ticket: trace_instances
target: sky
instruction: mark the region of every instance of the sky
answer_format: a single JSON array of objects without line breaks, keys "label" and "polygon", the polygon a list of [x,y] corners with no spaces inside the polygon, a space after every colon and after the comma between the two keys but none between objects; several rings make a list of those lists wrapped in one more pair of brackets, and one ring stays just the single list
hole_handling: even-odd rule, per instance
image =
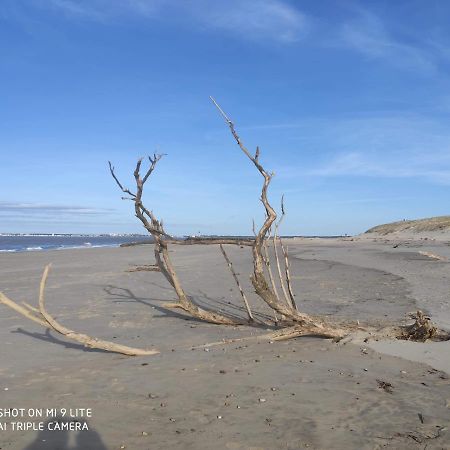
[{"label": "sky", "polygon": [[234,141],[227,126],[208,97],[213,96],[232,119],[244,143],[252,152],[259,145],[263,167],[275,173],[269,192],[269,199],[278,209],[282,193],[285,197],[286,214],[282,235],[334,235],[359,233],[380,223],[450,214],[450,28],[450,3],[443,0],[371,1],[203,0],[1,0],[0,9],[0,232],[111,233],[145,232],[133,213],[133,203],[123,199],[109,173],[107,160],[111,160],[122,183],[132,189],[136,159],[156,152],[165,154],[145,186],[145,205],[164,221],[168,232],[175,235],[202,234],[251,234],[253,218],[259,225],[265,216],[259,200],[262,178]]}]

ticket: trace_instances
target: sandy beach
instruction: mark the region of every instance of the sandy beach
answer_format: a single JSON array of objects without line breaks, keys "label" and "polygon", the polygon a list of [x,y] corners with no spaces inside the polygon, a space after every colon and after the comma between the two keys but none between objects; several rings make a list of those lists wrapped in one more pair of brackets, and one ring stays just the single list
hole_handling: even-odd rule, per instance
[{"label": "sandy beach", "polygon": [[450,450],[450,132],[449,123],[450,1],[404,1],[186,0],[0,0],[1,96],[0,125],[0,450]]},{"label": "sandy beach", "polygon": [[[53,269],[47,287],[47,306],[60,322],[75,330],[136,347],[159,349],[159,356],[129,357],[87,349],[48,332],[3,306],[0,310],[1,355],[0,382],[1,408],[92,408],[88,431],[0,431],[0,448],[5,449],[231,449],[412,449],[450,449],[450,373],[449,342],[418,344],[406,342],[353,342],[345,344],[309,337],[274,343],[249,340],[205,348],[194,347],[224,339],[244,337],[267,332],[253,327],[224,327],[200,322],[174,310],[163,309],[162,302],[173,299],[173,293],[159,272],[128,272],[135,265],[153,263],[152,245],[122,248],[55,251],[0,255],[0,287],[10,298],[35,304],[43,265],[52,261]],[[449,265],[450,247],[447,242],[415,241],[397,245],[386,239],[289,239],[293,279],[298,303],[305,312],[384,324],[403,322],[406,314],[422,307],[442,327],[450,329]],[[222,308],[223,312],[244,317],[240,297],[217,246],[176,246],[171,251],[184,286],[200,305]],[[229,247],[229,253],[257,314],[267,314],[250,289],[251,256],[249,248]],[[419,252],[438,254],[444,258],[437,260]]]}]

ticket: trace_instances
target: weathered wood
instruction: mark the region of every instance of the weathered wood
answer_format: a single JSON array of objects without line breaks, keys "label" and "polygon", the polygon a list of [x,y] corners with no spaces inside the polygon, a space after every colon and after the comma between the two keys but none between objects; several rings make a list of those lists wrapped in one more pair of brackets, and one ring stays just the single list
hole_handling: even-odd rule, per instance
[{"label": "weathered wood", "polygon": [[127,272],[132,272],[149,271],[160,272],[161,270],[158,265],[144,265],[140,266],[136,266],[132,268],[127,270]]},{"label": "weathered wood", "polygon": [[[278,233],[279,228],[284,219],[285,215],[284,200],[284,195],[282,195],[281,200],[281,215],[277,223],[275,223],[275,230],[273,239],[273,243],[275,252],[275,256],[277,265],[278,274],[284,297],[286,302],[290,307],[294,308],[295,302],[296,301],[292,302],[291,297],[288,293],[285,285],[285,280],[282,274],[281,266],[277,248],[277,241],[280,245],[284,256],[284,250],[283,245]],[[285,259],[285,275],[286,273],[286,257]],[[286,282],[288,282],[287,278]]]},{"label": "weathered wood", "polygon": [[178,245],[229,245],[248,246],[252,246],[255,240],[251,239],[240,239],[204,238],[191,238],[184,240],[173,240],[167,241],[168,243]]},{"label": "weathered wood", "polygon": [[259,147],[257,148],[254,156],[249,152],[237,132],[233,123],[212,96],[212,101],[227,124],[236,142],[242,151],[253,164],[262,176],[263,180],[260,199],[264,206],[265,210],[265,220],[255,237],[255,241],[252,247],[253,261],[253,273],[251,278],[255,291],[264,302],[274,310],[285,317],[289,321],[301,326],[306,330],[314,330],[314,334],[323,335],[328,332],[331,334],[339,334],[345,331],[336,329],[330,326],[325,319],[315,319],[304,313],[299,312],[291,305],[282,303],[277,297],[265,278],[264,269],[263,245],[269,231],[276,221],[277,215],[274,209],[271,205],[268,200],[267,194],[270,183],[274,174],[266,171],[259,161],[260,151]]},{"label": "weathered wood", "polygon": [[291,280],[289,264],[288,252],[288,248],[284,246],[280,237],[280,242],[285,262],[285,268],[286,282],[288,290],[290,302],[293,308],[298,309],[296,303],[293,291]]},{"label": "weathered wood", "polygon": [[154,240],[154,251],[156,263],[162,273],[174,290],[178,298],[178,307],[189,313],[193,317],[216,324],[238,325],[243,322],[225,316],[217,312],[209,311],[199,307],[191,299],[184,291],[168,252],[168,243],[177,241],[164,230],[163,222],[155,216],[153,212],[144,206],[142,199],[145,183],[153,172],[157,164],[164,155],[154,154],[153,157],[149,157],[150,165],[143,177],[140,174],[143,158],[138,159],[134,172],[134,176],[136,185],[136,193],[134,193],[124,187],[115,174],[113,165],[109,162],[110,171],[113,178],[121,190],[131,196],[130,200],[134,201],[134,208],[136,217],[140,220],[145,229],[151,234]]},{"label": "weathered wood", "polygon": [[86,347],[104,350],[104,351],[118,353],[131,356],[146,356],[158,354],[160,352],[156,350],[134,348],[108,341],[101,340],[84,334],[78,333],[65,327],[55,320],[47,311],[45,307],[45,300],[44,293],[50,267],[48,264],[44,270],[40,284],[39,295],[39,308],[38,310],[30,305],[26,304],[26,309],[7,297],[7,296],[0,291],[0,302],[27,318],[46,328],[53,330],[64,336],[70,340],[80,343]]},{"label": "weathered wood", "polygon": [[413,315],[414,323],[410,325],[403,328],[403,331],[400,337],[403,339],[408,340],[419,341],[424,342],[429,339],[433,339],[437,335],[438,331],[436,327],[432,323],[429,317],[425,316],[425,315],[422,311],[418,311]]},{"label": "weathered wood", "polygon": [[234,270],[232,263],[224,249],[222,244],[220,244],[220,248],[223,255],[231,272],[242,298],[247,311],[248,317],[250,322],[253,322],[254,320],[249,304],[244,291],[240,283],[236,273]]}]

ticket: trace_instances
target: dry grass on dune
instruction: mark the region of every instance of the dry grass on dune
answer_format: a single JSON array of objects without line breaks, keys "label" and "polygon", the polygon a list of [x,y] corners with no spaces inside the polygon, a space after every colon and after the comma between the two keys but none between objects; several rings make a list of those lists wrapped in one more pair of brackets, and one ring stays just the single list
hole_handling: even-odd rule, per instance
[{"label": "dry grass on dune", "polygon": [[440,216],[438,217],[428,218],[416,220],[405,220],[376,226],[366,231],[366,233],[376,233],[384,235],[396,232],[408,231],[412,232],[441,231],[450,231],[450,216]]}]

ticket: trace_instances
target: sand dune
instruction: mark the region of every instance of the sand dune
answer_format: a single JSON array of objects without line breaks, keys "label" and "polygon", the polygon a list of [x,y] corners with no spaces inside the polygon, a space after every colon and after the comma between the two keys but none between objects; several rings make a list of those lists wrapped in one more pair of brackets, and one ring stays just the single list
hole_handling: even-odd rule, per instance
[{"label": "sand dune", "polygon": [[441,216],[415,220],[405,220],[376,226],[366,231],[362,236],[368,237],[381,236],[388,238],[419,239],[450,240],[450,216]]}]

